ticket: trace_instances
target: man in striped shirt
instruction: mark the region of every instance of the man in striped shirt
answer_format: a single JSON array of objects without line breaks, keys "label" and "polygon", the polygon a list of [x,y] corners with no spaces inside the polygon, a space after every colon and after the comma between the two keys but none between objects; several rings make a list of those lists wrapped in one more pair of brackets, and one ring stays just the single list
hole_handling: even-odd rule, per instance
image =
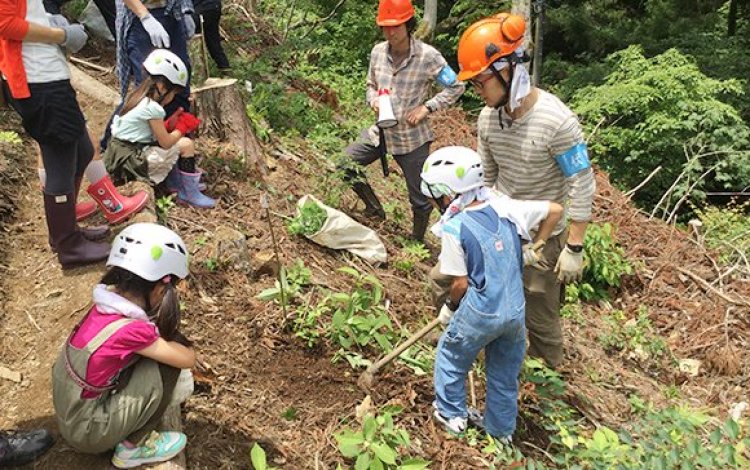
[{"label": "man in striped shirt", "polygon": [[[485,171],[485,183],[516,200],[547,200],[559,203],[566,207],[567,217],[563,218],[544,247],[542,262],[525,270],[526,321],[530,339],[529,355],[542,358],[552,368],[561,364],[563,357],[560,311],[563,284],[579,280],[583,270],[583,244],[587,225],[591,218],[595,181],[581,129],[576,116],[556,97],[531,85],[524,63],[525,55],[521,49],[526,24],[522,17],[503,13],[477,22],[465,31],[459,43],[458,58],[460,67],[459,80],[469,80],[486,104],[478,120],[478,149]],[[566,227],[568,217],[571,223]]]},{"label": "man in striped shirt", "polygon": [[[379,92],[387,90],[390,97],[395,117],[399,122],[393,127],[381,130],[382,140],[378,134],[378,128],[374,126],[362,132],[358,141],[348,146],[346,152],[356,164],[354,168],[346,169],[346,178],[353,183],[353,189],[366,205],[365,216],[385,219],[385,213],[379,201],[359,167],[369,165],[380,158],[381,151],[390,153],[402,169],[407,184],[413,215],[412,239],[423,241],[432,206],[420,190],[422,167],[430,152],[430,144],[435,138],[426,118],[430,113],[449,106],[457,101],[465,89],[465,85],[456,80],[456,75],[441,54],[434,48],[413,37],[411,33],[416,26],[413,6],[410,0],[380,0],[377,21],[387,41],[379,43],[372,49],[367,79],[367,103],[377,114]],[[444,89],[427,100],[429,87],[435,81]]]}]

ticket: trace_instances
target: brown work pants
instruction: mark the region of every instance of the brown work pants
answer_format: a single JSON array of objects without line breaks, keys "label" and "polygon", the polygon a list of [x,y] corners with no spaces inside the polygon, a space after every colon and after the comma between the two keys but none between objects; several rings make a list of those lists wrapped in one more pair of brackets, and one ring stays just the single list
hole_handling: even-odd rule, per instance
[{"label": "brown work pants", "polygon": [[[562,290],[554,269],[567,237],[567,230],[558,235],[550,237],[543,250],[543,258],[539,265],[534,267],[528,267],[524,269],[524,287],[526,303],[526,325],[529,337],[529,345],[528,352],[529,356],[543,359],[550,368],[558,367],[563,361],[563,340],[560,313]],[[438,311],[446,301],[454,277],[440,273],[440,262],[430,272],[429,279],[434,305]]]}]

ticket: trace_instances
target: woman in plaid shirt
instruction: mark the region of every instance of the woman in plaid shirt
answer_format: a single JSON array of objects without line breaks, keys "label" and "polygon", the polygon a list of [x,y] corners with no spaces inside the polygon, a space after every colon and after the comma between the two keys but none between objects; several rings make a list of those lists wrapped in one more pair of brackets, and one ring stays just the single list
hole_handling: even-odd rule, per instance
[{"label": "woman in plaid shirt", "polygon": [[[413,37],[412,33],[417,23],[414,17],[414,9],[410,0],[380,0],[376,23],[382,30],[386,40],[374,46],[371,53],[367,82],[367,103],[378,114],[378,90],[388,90],[398,125],[382,130],[383,136],[379,138],[377,125],[362,131],[358,141],[348,146],[346,152],[359,167],[368,165],[379,159],[382,151],[392,154],[402,170],[406,179],[413,216],[412,239],[423,241],[432,207],[420,190],[420,175],[425,161],[430,152],[430,144],[435,138],[426,118],[429,113],[449,106],[457,101],[465,89],[465,84],[456,80],[456,75],[439,52],[434,48]],[[353,181],[353,189],[366,205],[365,216],[385,219],[385,212],[360,167],[346,169],[347,180]],[[427,100],[429,86],[435,81],[444,88],[438,93]]]}]

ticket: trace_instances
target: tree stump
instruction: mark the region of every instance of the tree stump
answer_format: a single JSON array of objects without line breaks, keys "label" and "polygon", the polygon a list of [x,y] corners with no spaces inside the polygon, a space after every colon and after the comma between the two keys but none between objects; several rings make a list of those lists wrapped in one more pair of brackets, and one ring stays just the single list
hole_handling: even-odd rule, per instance
[{"label": "tree stump", "polygon": [[248,162],[256,166],[261,175],[266,175],[267,171],[261,147],[255,135],[246,113],[246,107],[238,89],[236,79],[216,78],[208,78],[203,85],[192,90],[194,97],[195,113],[202,121],[199,131],[200,136],[212,138],[231,145],[233,151],[247,159]]}]

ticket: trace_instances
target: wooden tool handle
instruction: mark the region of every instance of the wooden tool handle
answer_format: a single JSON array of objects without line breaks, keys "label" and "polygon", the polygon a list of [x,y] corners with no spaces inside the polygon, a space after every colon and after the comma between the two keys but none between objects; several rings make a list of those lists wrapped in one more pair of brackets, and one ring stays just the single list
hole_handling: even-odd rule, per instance
[{"label": "wooden tool handle", "polygon": [[392,351],[384,357],[376,362],[372,368],[373,371],[379,369],[384,365],[388,363],[398,356],[416,342],[436,327],[440,322],[439,318],[435,318],[416,333],[399,345]]}]

